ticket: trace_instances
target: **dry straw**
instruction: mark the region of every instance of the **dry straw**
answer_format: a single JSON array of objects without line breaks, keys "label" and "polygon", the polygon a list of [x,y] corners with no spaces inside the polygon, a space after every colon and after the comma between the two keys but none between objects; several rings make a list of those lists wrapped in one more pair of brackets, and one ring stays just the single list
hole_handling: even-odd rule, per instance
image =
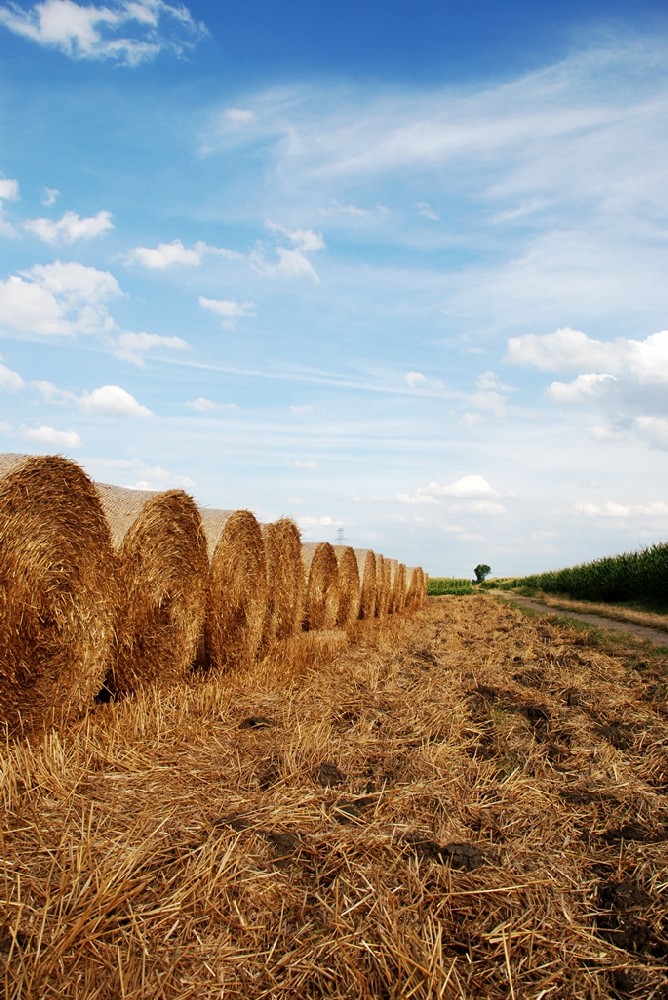
[{"label": "dry straw", "polygon": [[262,529],[254,515],[248,510],[230,510],[202,509],[201,514],[206,536],[210,564],[207,608],[202,666],[216,672],[246,667],[254,661],[259,651],[266,624],[268,599],[267,567]]},{"label": "dry straw", "polygon": [[355,548],[354,553],[357,561],[360,584],[360,618],[367,620],[374,617],[376,604],[376,555],[371,549]]},{"label": "dry straw", "polygon": [[403,563],[397,562],[392,582],[393,604],[393,608],[395,612],[403,611],[406,605],[406,568]]},{"label": "dry straw", "polygon": [[339,607],[337,621],[339,625],[344,627],[359,619],[361,598],[360,589],[360,582],[358,565],[353,548],[349,546],[337,545],[334,548],[338,566],[339,590],[340,594]]},{"label": "dry straw", "polygon": [[406,568],[406,577],[407,581],[406,594],[406,608],[410,610],[420,607],[426,598],[426,585],[423,570],[419,567]]},{"label": "dry straw", "polygon": [[390,600],[391,567],[389,558],[377,553],[376,560],[377,595],[376,608],[376,617],[383,618],[387,616],[389,610]]},{"label": "dry straw", "polygon": [[78,465],[59,456],[1,455],[0,460],[0,720],[12,732],[28,731],[40,724],[73,716],[90,704],[103,683],[110,657],[113,628],[114,603],[110,591],[109,568],[112,558],[110,533],[92,482]]},{"label": "dry straw", "polygon": [[301,551],[305,582],[305,603],[304,626],[307,630],[316,629],[320,630],[334,628],[337,622],[340,601],[338,571],[338,565],[333,545],[326,542],[318,543],[303,543]]},{"label": "dry straw", "polygon": [[113,543],[117,553],[117,575],[120,587],[120,596],[115,655],[109,685],[116,694],[128,693],[150,682],[172,683],[187,674],[197,656],[205,615],[207,567],[206,545],[199,512],[193,499],[181,490],[153,492],[126,489],[98,483],[98,491],[111,528]]},{"label": "dry straw", "polygon": [[292,519],[283,517],[276,521],[262,526],[266,557],[268,589],[267,612],[262,648],[265,652],[269,651],[274,643],[289,639],[301,630],[304,608],[304,577],[301,559],[301,538],[299,529]]}]

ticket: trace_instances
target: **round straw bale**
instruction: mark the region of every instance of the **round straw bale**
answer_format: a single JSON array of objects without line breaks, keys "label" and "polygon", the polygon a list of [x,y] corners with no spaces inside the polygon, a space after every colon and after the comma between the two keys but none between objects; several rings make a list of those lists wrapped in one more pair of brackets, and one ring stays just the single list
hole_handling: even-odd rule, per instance
[{"label": "round straw bale", "polygon": [[394,575],[392,588],[393,596],[393,606],[395,613],[404,610],[406,603],[406,568],[403,563],[397,562]]},{"label": "round straw bale", "polygon": [[302,543],[301,551],[305,582],[305,601],[303,626],[305,630],[316,630],[331,629],[336,626],[340,600],[339,594],[338,565],[334,548],[329,542]]},{"label": "round straw bale", "polygon": [[97,489],[108,520],[117,557],[117,572],[120,594],[115,652],[109,686],[116,694],[125,694],[151,682],[171,683],[185,676],[196,659],[202,631],[206,606],[206,585],[208,568],[205,539],[198,509],[193,498],[181,490],[155,492],[135,490],[98,483]]},{"label": "round straw bale", "polygon": [[301,558],[301,538],[299,528],[291,518],[283,517],[273,522],[261,525],[265,548],[268,589],[267,612],[262,648],[267,652],[275,642],[290,638],[300,631],[304,612],[304,576]]},{"label": "round straw bale", "polygon": [[357,563],[360,582],[360,618],[365,619],[373,618],[375,614],[376,598],[376,554],[369,549],[356,548],[354,551]]},{"label": "round straw bale", "polygon": [[396,609],[395,605],[396,601],[395,586],[398,569],[398,559],[390,558],[386,560],[389,564],[389,577],[387,603],[387,613],[392,614]]},{"label": "round straw bale", "polygon": [[376,617],[383,618],[388,614],[390,599],[391,567],[389,559],[381,554],[377,554],[376,559],[377,581],[377,597],[375,613]]},{"label": "round straw bale", "polygon": [[352,547],[338,544],[333,546],[338,566],[339,594],[339,607],[337,617],[338,626],[346,626],[359,618],[361,596],[360,591],[360,583],[358,566],[354,551]]},{"label": "round straw bale", "polygon": [[91,703],[102,686],[110,662],[115,608],[110,568],[113,558],[109,528],[93,484],[79,465],[59,456],[1,455],[0,460],[0,723],[6,724],[10,733],[27,732],[39,725],[75,717]]},{"label": "round straw bale", "polygon": [[217,672],[249,666],[257,656],[263,636],[267,614],[268,592],[265,546],[261,526],[250,510],[230,510],[202,509],[201,514],[206,536],[210,564],[203,665],[209,670]]},{"label": "round straw bale", "polygon": [[406,594],[406,608],[410,610],[416,609],[421,605],[423,598],[422,596],[425,588],[424,583],[424,575],[421,567],[411,567],[406,570],[407,581]]}]

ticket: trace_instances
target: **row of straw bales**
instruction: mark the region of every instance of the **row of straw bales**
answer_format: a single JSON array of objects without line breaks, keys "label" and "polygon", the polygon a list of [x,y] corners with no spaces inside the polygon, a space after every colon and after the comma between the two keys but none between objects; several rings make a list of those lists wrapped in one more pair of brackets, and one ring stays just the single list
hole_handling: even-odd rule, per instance
[{"label": "row of straw bales", "polygon": [[332,629],[418,607],[425,599],[425,577],[421,569],[411,569],[370,550],[322,543],[302,543],[297,526],[289,517],[261,525],[250,511],[201,509],[183,490],[149,492],[93,483],[79,465],[59,456],[0,455],[0,722],[10,732],[30,730],[37,723],[79,715],[103,691],[122,696],[150,682],[173,683],[195,671],[221,673],[246,666],[304,630]]}]

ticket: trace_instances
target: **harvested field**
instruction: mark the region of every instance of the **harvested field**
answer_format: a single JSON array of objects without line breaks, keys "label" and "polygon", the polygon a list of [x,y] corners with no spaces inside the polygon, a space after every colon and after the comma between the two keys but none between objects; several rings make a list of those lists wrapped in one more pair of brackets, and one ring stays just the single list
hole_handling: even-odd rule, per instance
[{"label": "harvested field", "polygon": [[278,654],[244,670],[97,707],[87,719],[36,744],[19,743],[2,756],[3,860],[0,967],[6,997],[120,998],[481,998],[665,998],[668,994],[668,906],[666,899],[668,816],[668,655],[635,643],[613,657],[577,630],[526,617],[488,596],[432,598],[416,612],[327,632],[307,632],[291,641],[289,660]]}]

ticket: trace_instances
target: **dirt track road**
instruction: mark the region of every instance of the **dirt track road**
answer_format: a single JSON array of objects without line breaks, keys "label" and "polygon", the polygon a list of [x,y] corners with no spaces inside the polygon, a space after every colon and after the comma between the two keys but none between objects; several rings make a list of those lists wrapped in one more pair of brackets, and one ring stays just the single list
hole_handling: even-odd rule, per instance
[{"label": "dirt track road", "polygon": [[626,633],[659,646],[668,646],[668,633],[661,630],[639,625],[631,622],[624,622],[597,615],[562,609],[525,596],[500,592],[491,592],[495,596],[507,602],[547,614],[574,619],[613,631]]}]

